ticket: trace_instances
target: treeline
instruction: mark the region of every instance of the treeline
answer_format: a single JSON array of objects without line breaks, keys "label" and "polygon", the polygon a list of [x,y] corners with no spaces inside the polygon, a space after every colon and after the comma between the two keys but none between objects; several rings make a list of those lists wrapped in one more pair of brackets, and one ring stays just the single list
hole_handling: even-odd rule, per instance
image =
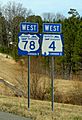
[{"label": "treeline", "polygon": [[[76,9],[71,9],[68,11],[69,17],[67,18],[63,16],[63,15],[59,13],[55,14],[49,13],[43,13],[42,17],[34,15],[31,10],[28,10],[25,8],[19,3],[9,2],[8,4],[2,7],[0,5],[0,52],[9,54],[9,55],[13,56],[14,59],[17,60],[21,58],[17,53],[18,45],[17,47],[18,41],[18,34],[20,31],[20,22],[25,22],[23,21],[30,22],[35,22],[39,24],[39,33],[42,33],[42,23],[46,22],[55,23],[61,23],[62,25],[62,30],[64,42],[64,56],[60,57],[55,57],[55,63],[57,76],[59,76],[63,78],[64,79],[68,79],[72,78],[75,74],[79,75],[79,79],[82,80],[81,73],[82,75],[82,19]],[[46,69],[49,73],[50,65],[50,57],[36,57],[36,58],[40,60],[41,64],[43,64],[44,67],[47,66],[47,69]],[[32,57],[33,59],[31,60],[35,60],[35,57],[34,58]]]}]

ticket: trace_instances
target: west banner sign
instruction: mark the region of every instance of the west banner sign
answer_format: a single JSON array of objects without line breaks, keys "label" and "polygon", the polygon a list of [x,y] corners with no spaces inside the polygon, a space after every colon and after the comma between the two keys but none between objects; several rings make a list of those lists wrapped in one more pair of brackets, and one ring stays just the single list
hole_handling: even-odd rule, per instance
[{"label": "west banner sign", "polygon": [[59,23],[43,23],[43,32],[46,33],[61,33],[61,24]]},{"label": "west banner sign", "polygon": [[20,32],[27,33],[37,33],[38,31],[38,23],[25,22],[21,22],[20,27]]}]

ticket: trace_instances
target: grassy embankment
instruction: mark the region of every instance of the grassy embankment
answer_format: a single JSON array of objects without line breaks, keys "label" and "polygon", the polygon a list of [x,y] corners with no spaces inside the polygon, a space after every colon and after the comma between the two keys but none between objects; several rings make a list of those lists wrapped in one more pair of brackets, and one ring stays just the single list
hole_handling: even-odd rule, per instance
[{"label": "grassy embankment", "polygon": [[[27,99],[23,98],[16,97],[12,97],[0,95],[0,110],[5,111],[11,112],[17,114],[27,117],[30,117],[34,119],[32,120],[82,120],[82,106],[67,104],[59,103],[54,103],[54,107],[55,109],[53,114],[51,111],[51,103],[46,101],[31,100],[31,107],[29,113],[27,110]],[[58,102],[70,103],[71,102],[79,104],[78,102],[82,102],[82,82],[78,81],[60,80],[55,80],[55,85],[54,83],[55,89],[55,94],[57,101]],[[21,72],[20,70],[22,69],[20,65],[19,67],[19,64],[12,60],[13,59],[6,58],[2,55],[0,55],[0,77],[1,77],[6,80],[22,88],[21,84],[18,83],[18,78],[20,78]],[[2,94],[11,95],[15,94],[9,88],[1,83],[0,84],[0,93]],[[42,84],[43,84],[43,82],[42,80],[46,81],[45,83],[47,86],[48,88],[49,84],[48,84],[50,80],[48,80],[49,78],[45,76],[43,76],[42,78],[41,76],[39,83]],[[27,71],[25,71],[25,76],[27,75]],[[26,91],[27,93],[27,89],[26,87]],[[23,80],[22,84],[24,82]],[[27,81],[27,78],[26,79]],[[26,85],[27,87],[27,84]]]},{"label": "grassy embankment", "polygon": [[46,101],[32,100],[31,99],[31,104],[30,111],[27,111],[27,99],[14,97],[10,97],[2,96],[0,94],[0,110],[5,111],[12,112],[10,113],[19,114],[17,115],[28,117],[33,118],[33,120],[82,120],[82,106],[80,106],[68,104],[54,103],[54,112],[51,111],[51,103]]}]

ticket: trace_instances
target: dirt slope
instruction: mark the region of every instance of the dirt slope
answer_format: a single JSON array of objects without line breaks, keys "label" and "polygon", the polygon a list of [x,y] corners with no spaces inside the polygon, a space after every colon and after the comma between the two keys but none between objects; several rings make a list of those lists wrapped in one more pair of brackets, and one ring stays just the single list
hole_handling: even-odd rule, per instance
[{"label": "dirt slope", "polygon": [[[20,73],[19,75],[20,68],[19,64],[15,62],[12,58],[13,57],[8,56],[8,58],[6,54],[1,54],[0,52],[0,78],[8,82],[10,83],[8,84],[12,84],[16,86],[19,86],[19,84],[17,80],[18,78],[19,80]],[[4,84],[2,83],[4,82],[0,82],[0,90],[1,88],[0,93],[4,94],[2,93],[6,93],[4,92],[8,90],[10,92],[7,94],[11,93],[9,94],[14,94],[12,90],[8,88],[10,87]]]},{"label": "dirt slope", "polygon": [[0,77],[2,77],[4,79],[13,83],[16,83],[16,77],[18,70],[17,72],[17,68],[19,68],[18,64],[10,57],[6,58],[6,55],[5,54],[1,54],[0,52]]},{"label": "dirt slope", "polygon": [[[12,84],[18,89],[22,90],[25,96],[27,96],[27,69],[23,66],[22,66],[18,63],[14,61],[11,57],[6,57],[7,55],[0,54],[0,78],[4,79],[4,80],[8,81],[5,85],[0,82],[0,94],[4,94],[5,93],[9,95],[11,95],[15,93],[11,90],[10,90],[8,86],[10,86]],[[80,100],[80,104],[82,104],[81,99],[82,99],[81,94],[82,96],[82,83],[81,81],[77,81],[67,80],[56,79],[54,83],[55,93],[56,96],[58,100],[56,101],[61,102],[61,101],[65,102],[72,101],[71,99],[76,99],[76,104],[77,103],[78,103],[77,101]],[[46,91],[46,92],[45,96],[49,97],[50,95],[48,91],[47,93],[47,89],[49,89],[51,85],[50,84],[51,79],[48,76],[41,74],[41,77],[40,75],[31,73],[31,83],[30,81],[31,89],[31,95],[34,95],[34,92],[36,93],[35,95],[38,96],[42,94],[43,95],[45,91]],[[8,83],[9,81],[11,84],[7,86],[6,86]],[[37,85],[37,89],[35,89],[36,87]],[[22,62],[24,62],[23,60]],[[37,79],[37,83],[36,81]],[[60,98],[62,99],[59,99]]]}]

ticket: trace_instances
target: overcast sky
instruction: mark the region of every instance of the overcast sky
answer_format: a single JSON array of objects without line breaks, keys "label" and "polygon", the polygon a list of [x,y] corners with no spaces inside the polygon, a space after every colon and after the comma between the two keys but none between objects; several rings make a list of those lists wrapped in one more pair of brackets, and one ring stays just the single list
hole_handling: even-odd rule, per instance
[{"label": "overcast sky", "polygon": [[76,9],[82,17],[82,0],[0,0],[0,4],[4,5],[5,4],[9,1],[14,1],[20,3],[22,3],[24,8],[25,6],[27,9],[31,9],[33,12],[33,13],[37,15],[38,13],[38,15],[42,15],[42,13],[47,12],[56,13],[60,13],[64,15],[65,16],[69,15],[68,14],[69,9],[72,8]]}]

